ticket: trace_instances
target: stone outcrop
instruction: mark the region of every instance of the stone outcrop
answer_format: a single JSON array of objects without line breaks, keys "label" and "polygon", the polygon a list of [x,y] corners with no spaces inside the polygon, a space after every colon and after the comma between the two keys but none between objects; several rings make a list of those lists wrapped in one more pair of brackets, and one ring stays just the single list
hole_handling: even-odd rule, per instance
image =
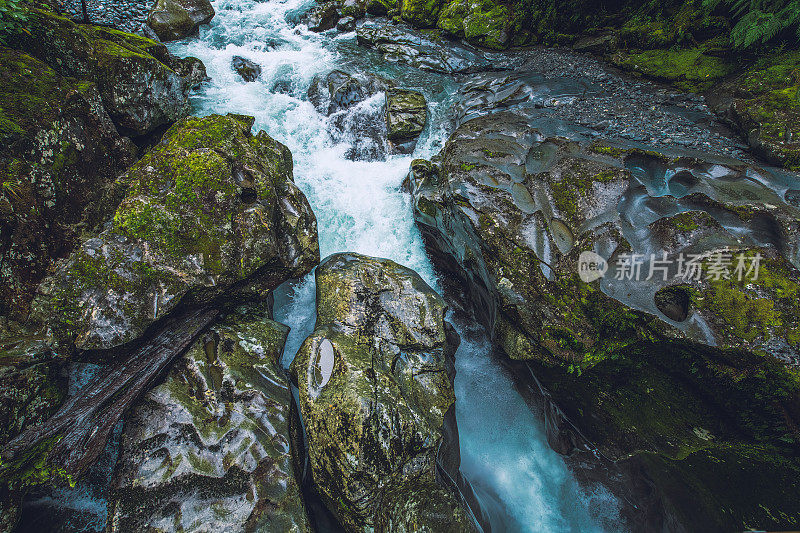
[{"label": "stone outcrop", "polygon": [[121,190],[116,184],[116,178],[135,158],[135,148],[131,142],[120,136],[105,109],[96,84],[63,77],[43,62],[22,52],[0,48],[0,172],[3,176],[0,193],[0,314],[19,320],[25,319],[35,289],[57,259],[74,246],[82,227],[95,227],[113,212],[113,206],[119,201]]},{"label": "stone outcrop", "polygon": [[317,319],[315,331],[304,342],[291,366],[292,380],[299,389],[299,407],[304,425],[310,473],[323,501],[347,531],[470,531],[473,527],[468,509],[463,505],[452,480],[460,480],[457,435],[454,425],[453,359],[459,337],[445,320],[445,302],[415,273],[390,261],[346,253],[333,255],[317,268]]},{"label": "stone outcrop", "polygon": [[417,139],[423,130],[427,120],[427,104],[424,96],[418,91],[395,89],[386,93],[387,104],[386,111],[386,120],[389,140],[397,151],[401,153],[412,153],[415,147]]},{"label": "stone outcrop", "polygon": [[201,336],[183,357],[178,360],[164,381],[145,395],[125,418],[120,451],[109,506],[109,531],[142,531],[153,528],[166,532],[236,531],[307,532],[310,528],[293,469],[290,432],[292,397],[280,361],[288,328],[270,320],[266,305],[237,308]]},{"label": "stone outcrop", "polygon": [[307,273],[319,260],[316,221],[304,195],[292,182],[292,156],[287,148],[263,132],[250,134],[254,118],[236,115],[184,119],[166,131],[163,140],[122,177],[128,189],[108,228],[83,243],[40,288],[35,307],[65,347],[84,349],[109,349],[139,338],[151,324],[182,304],[204,304],[223,296],[229,299],[267,292],[283,281]]},{"label": "stone outcrop", "polygon": [[254,82],[260,75],[262,70],[260,65],[252,61],[240,56],[234,56],[232,59],[232,67],[246,82]]},{"label": "stone outcrop", "polygon": [[209,0],[156,0],[147,18],[147,24],[155,33],[161,41],[171,41],[181,39],[197,33],[199,25],[208,23],[215,16],[215,11]]},{"label": "stone outcrop", "polygon": [[800,385],[795,371],[800,360],[800,318],[796,195],[763,169],[634,150],[597,140],[591,146],[540,134],[524,116],[496,112],[464,123],[454,132],[436,162],[414,161],[410,178],[416,217],[433,257],[445,269],[466,280],[476,310],[508,357],[525,361],[561,409],[549,413],[550,442],[561,453],[571,453],[587,441],[603,456],[646,475],[663,511],[659,520],[674,520],[688,529],[740,529],[754,523],[780,530],[796,521],[800,510],[789,494],[795,491],[800,464],[796,459]]},{"label": "stone outcrop", "polygon": [[40,10],[34,10],[30,13],[26,27],[30,28],[29,33],[21,32],[13,40],[13,46],[43,61],[61,75],[94,82],[97,86],[106,110],[123,134],[136,136],[150,133],[157,128],[186,116],[189,112],[188,94],[189,84],[169,66],[169,55],[163,44],[143,37],[99,26],[76,24],[65,18]]},{"label": "stone outcrop", "polygon": [[357,41],[363,46],[374,48],[381,53],[386,61],[406,63],[421,69],[451,74],[491,70],[495,68],[482,52],[447,41],[434,35],[422,34],[405,25],[392,25],[374,20],[368,20],[357,26]]}]

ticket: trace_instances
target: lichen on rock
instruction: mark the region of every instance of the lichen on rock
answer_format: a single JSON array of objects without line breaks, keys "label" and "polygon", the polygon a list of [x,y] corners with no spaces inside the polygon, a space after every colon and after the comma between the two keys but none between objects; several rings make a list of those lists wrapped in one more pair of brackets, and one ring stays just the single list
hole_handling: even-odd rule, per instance
[{"label": "lichen on rock", "polygon": [[[299,387],[299,407],[304,424],[311,475],[325,504],[348,531],[411,529],[430,531],[467,531],[473,528],[470,515],[452,486],[440,484],[436,471],[439,460],[459,468],[458,444],[450,441],[454,432],[443,429],[444,424],[454,424],[453,355],[458,344],[457,335],[445,320],[445,302],[417,274],[391,261],[344,253],[331,256],[317,268],[317,321],[315,331],[305,340],[291,366],[292,381]],[[438,457],[441,450],[455,451],[455,457]],[[459,478],[458,472],[449,471],[452,480]]]},{"label": "lichen on rock", "polygon": [[184,119],[168,130],[160,143],[126,173],[127,194],[114,215],[111,227],[84,242],[41,287],[35,305],[64,345],[85,349],[108,349],[140,337],[148,326],[182,303],[209,302],[223,295],[263,294],[287,279],[305,274],[319,259],[316,221],[305,197],[292,181],[292,160],[289,150],[262,131],[252,136],[253,117],[212,115],[208,117]]}]

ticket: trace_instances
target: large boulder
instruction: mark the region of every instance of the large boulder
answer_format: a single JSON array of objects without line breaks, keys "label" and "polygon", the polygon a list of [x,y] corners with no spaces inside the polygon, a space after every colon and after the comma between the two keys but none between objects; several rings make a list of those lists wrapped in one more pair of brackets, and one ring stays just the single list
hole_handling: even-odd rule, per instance
[{"label": "large boulder", "polygon": [[266,306],[238,308],[206,332],[174,366],[164,381],[145,395],[125,419],[120,451],[109,504],[109,532],[156,530],[164,532],[251,531],[304,533],[311,531],[293,469],[290,433],[292,398],[280,361],[288,328],[270,320]]},{"label": "large boulder", "polygon": [[341,17],[341,14],[338,2],[334,1],[329,1],[321,3],[308,13],[307,23],[309,30],[316,32],[323,32],[334,28]]},{"label": "large boulder", "polygon": [[436,465],[441,465],[453,480],[460,479],[457,470],[460,463],[454,417],[453,360],[459,337],[445,320],[445,302],[416,273],[391,261],[346,253],[331,256],[317,268],[317,319],[315,331],[305,340],[291,366],[291,376],[299,391],[299,406],[305,430],[308,465],[322,501],[348,531],[468,531],[473,529],[468,509],[462,505],[454,486],[440,483]]},{"label": "large boulder", "polygon": [[121,189],[116,183],[117,175],[133,162],[136,151],[135,146],[119,134],[104,107],[96,85],[61,76],[47,65],[25,53],[7,49],[0,49],[0,173],[3,177],[0,194],[0,314],[19,320],[25,320],[37,284],[50,272],[55,261],[70,251],[78,241],[82,227],[94,227],[110,216],[121,197]]},{"label": "large boulder", "polygon": [[151,324],[182,304],[208,303],[224,295],[230,298],[264,293],[286,280],[307,273],[319,260],[316,220],[304,195],[293,183],[291,152],[262,131],[252,136],[253,118],[238,115],[186,118],[169,129],[160,142],[122,177],[129,189],[107,229],[88,239],[43,283],[35,303],[37,314],[50,324],[62,344],[83,349],[108,349],[139,338]]},{"label": "large boulder", "polygon": [[512,17],[508,5],[490,0],[452,0],[443,6],[438,17],[437,27],[451,36],[463,38],[468,42],[475,45],[493,49],[506,49],[510,43]]},{"label": "large boulder", "polygon": [[19,32],[12,41],[13,46],[41,60],[63,76],[90,81],[96,84],[107,112],[123,134],[136,136],[150,133],[159,127],[175,121],[189,114],[188,93],[191,85],[169,66],[171,59],[164,45],[146,38],[99,26],[76,24],[65,18],[40,10],[32,10],[28,15],[25,32]]},{"label": "large boulder", "polygon": [[433,257],[445,269],[465,280],[478,313],[508,357],[525,361],[559,408],[548,413],[549,442],[561,453],[574,453],[587,441],[603,456],[644,477],[662,511],[659,529],[677,523],[689,530],[734,530],[754,524],[771,529],[788,528],[800,518],[800,505],[792,495],[800,488],[797,424],[800,420],[800,382],[795,371],[800,360],[800,319],[796,193],[767,171],[723,161],[673,158],[598,141],[589,146],[540,134],[526,118],[505,111],[469,120],[454,132],[440,155],[440,165],[420,160],[412,164],[411,180],[416,217]]},{"label": "large boulder", "polygon": [[442,0],[404,0],[401,4],[401,15],[402,19],[412,24],[413,26],[421,28],[428,28],[435,27],[442,5]]},{"label": "large boulder", "polygon": [[199,25],[208,23],[215,16],[215,11],[209,0],[156,0],[152,7],[148,16],[147,23],[161,41],[169,41],[178,40],[191,35],[197,32]]},{"label": "large boulder", "polygon": [[417,91],[396,89],[386,92],[386,117],[388,138],[399,153],[409,153],[413,152],[417,139],[425,127],[427,116],[427,105],[424,95]]}]

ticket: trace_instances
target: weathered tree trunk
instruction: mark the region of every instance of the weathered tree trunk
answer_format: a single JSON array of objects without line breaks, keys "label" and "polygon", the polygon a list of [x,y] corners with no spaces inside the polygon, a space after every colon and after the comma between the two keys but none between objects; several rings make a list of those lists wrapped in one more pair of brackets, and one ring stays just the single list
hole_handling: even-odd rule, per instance
[{"label": "weathered tree trunk", "polygon": [[76,394],[68,399],[55,414],[42,424],[28,428],[8,443],[2,453],[4,460],[14,461],[46,439],[61,437],[51,450],[48,459],[51,464],[62,466],[68,474],[78,475],[94,462],[103,450],[111,431],[123,414],[141,394],[147,391],[175,358],[183,353],[206,326],[210,324],[219,312],[213,309],[202,309],[188,312],[169,321],[152,340],[120,361],[103,368],[91,381]]},{"label": "weathered tree trunk", "polygon": [[83,23],[89,24],[88,23],[90,22],[86,3],[86,0],[81,0],[82,13],[83,17]]}]

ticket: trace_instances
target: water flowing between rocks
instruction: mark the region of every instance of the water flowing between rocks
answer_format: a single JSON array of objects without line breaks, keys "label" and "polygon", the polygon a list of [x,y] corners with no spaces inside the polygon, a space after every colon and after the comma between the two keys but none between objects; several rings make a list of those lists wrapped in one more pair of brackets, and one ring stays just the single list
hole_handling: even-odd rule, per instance
[{"label": "water flowing between rocks", "polygon": [[[351,251],[392,259],[417,271],[433,287],[439,286],[413,219],[409,196],[400,189],[413,157],[431,157],[440,150],[452,125],[453,100],[458,88],[453,78],[383,61],[376,53],[357,46],[355,33],[330,35],[310,32],[296,20],[315,3],[308,0],[270,1],[266,2],[219,0],[213,4],[218,13],[208,28],[202,28],[200,37],[170,46],[173,53],[198,57],[206,64],[211,79],[193,99],[195,113],[201,115],[232,112],[256,116],[254,131],[262,129],[288,146],[293,154],[295,181],[310,200],[318,221],[322,258],[339,251]],[[457,416],[462,457],[462,471],[473,485],[496,531],[598,531],[618,529],[618,503],[603,487],[580,487],[562,458],[548,447],[542,421],[534,415],[500,365],[489,356],[489,345],[479,329],[461,324],[462,343],[456,357]],[[346,158],[358,141],[358,131],[332,136],[332,121],[338,118],[321,116],[305,96],[313,77],[335,69],[381,76],[392,80],[400,87],[423,91],[429,103],[429,123],[412,156],[390,155],[385,160],[355,161]],[[277,293],[275,319],[292,327],[284,358],[288,365],[303,339],[313,330],[315,289],[313,275]],[[247,83],[230,67],[233,56],[242,56],[260,65],[263,71],[254,83]],[[344,113],[372,117],[383,107],[384,95],[380,93]]]}]

